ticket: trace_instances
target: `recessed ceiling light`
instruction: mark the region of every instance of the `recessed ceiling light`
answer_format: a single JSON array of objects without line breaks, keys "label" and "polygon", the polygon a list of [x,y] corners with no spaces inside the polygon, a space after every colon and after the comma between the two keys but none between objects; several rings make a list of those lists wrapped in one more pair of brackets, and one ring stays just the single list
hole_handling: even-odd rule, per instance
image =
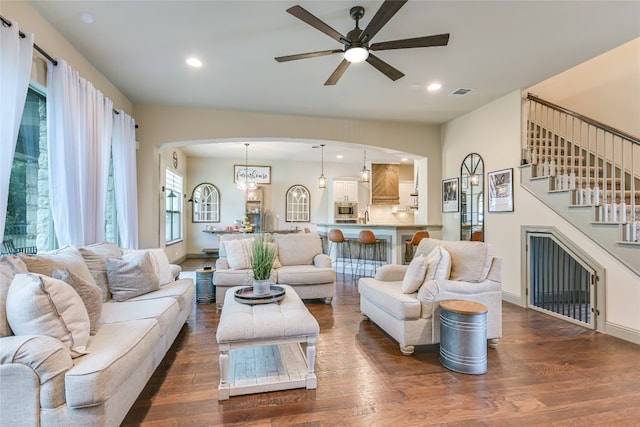
[{"label": "recessed ceiling light", "polygon": [[81,12],[79,15],[79,19],[82,20],[80,21],[86,24],[92,24],[94,21],[94,17],[89,14],[85,12]]},{"label": "recessed ceiling light", "polygon": [[337,160],[338,159],[342,159],[344,156],[341,154],[337,154],[339,155],[336,155]]},{"label": "recessed ceiling light", "polygon": [[400,161],[404,162],[408,161],[408,158],[404,157],[400,159],[402,160]]},{"label": "recessed ceiling light", "polygon": [[430,91],[435,91],[439,90],[442,86],[441,84],[436,82],[437,83],[433,83],[427,86],[427,90]]},{"label": "recessed ceiling light", "polygon": [[186,62],[189,66],[196,68],[198,68],[202,66],[202,62],[198,59],[194,57],[191,57],[187,59]]}]

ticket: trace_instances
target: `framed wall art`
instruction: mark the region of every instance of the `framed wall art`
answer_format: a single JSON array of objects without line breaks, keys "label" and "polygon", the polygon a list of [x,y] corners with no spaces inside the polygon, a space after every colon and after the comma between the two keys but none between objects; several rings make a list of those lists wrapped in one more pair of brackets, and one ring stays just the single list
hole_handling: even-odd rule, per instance
[{"label": "framed wall art", "polygon": [[487,173],[488,179],[488,212],[514,212],[513,189],[513,168],[501,170]]},{"label": "framed wall art", "polygon": [[443,180],[442,189],[442,212],[459,212],[459,178],[454,178]]},{"label": "framed wall art", "polygon": [[258,184],[271,184],[271,166],[240,165],[234,165],[234,183],[242,182],[246,180]]}]

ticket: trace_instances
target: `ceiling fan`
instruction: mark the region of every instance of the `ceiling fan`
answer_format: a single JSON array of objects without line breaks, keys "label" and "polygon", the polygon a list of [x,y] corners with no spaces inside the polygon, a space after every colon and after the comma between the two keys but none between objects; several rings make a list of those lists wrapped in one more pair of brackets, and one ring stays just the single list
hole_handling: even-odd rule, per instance
[{"label": "ceiling fan", "polygon": [[444,46],[448,45],[449,33],[406,39],[382,42],[370,44],[371,40],[380,30],[408,0],[385,0],[364,30],[359,28],[359,20],[363,18],[365,10],[361,5],[350,8],[350,17],[356,21],[355,28],[347,33],[346,37],[341,34],[299,5],[293,6],[285,11],[294,16],[344,45],[344,49],[333,49],[285,56],[275,57],[276,61],[281,62],[318,57],[338,53],[343,53],[345,57],[323,85],[335,85],[352,62],[361,62],[366,61],[389,78],[394,81],[404,76],[403,73],[371,53],[373,51],[423,47]]}]

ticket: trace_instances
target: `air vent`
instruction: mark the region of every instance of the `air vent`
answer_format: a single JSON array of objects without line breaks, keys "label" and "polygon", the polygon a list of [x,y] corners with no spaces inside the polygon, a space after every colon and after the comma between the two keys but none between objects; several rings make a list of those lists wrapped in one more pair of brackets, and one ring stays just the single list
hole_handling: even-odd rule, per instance
[{"label": "air vent", "polygon": [[450,95],[455,96],[463,96],[470,92],[471,90],[472,89],[460,88],[459,88],[450,93]]}]

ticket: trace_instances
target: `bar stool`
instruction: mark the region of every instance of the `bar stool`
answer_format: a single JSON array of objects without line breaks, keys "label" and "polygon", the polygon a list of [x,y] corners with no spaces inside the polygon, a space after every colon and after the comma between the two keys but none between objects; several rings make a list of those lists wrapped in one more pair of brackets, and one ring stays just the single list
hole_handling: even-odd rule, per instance
[{"label": "bar stool", "polygon": [[[382,241],[376,238],[375,234],[370,230],[361,230],[358,239],[359,248],[358,255],[358,262],[356,268],[356,275],[362,264],[364,273],[366,273],[367,260],[370,260],[375,274],[378,266],[382,264],[382,258],[381,253]],[[368,257],[367,253],[371,253],[371,258]]]},{"label": "bar stool", "polygon": [[415,232],[411,240],[405,240],[405,264],[409,264],[413,258],[414,252],[414,247],[418,245],[422,239],[431,237],[428,231],[420,230]]},{"label": "bar stool", "polygon": [[328,234],[329,246],[329,255],[331,258],[331,251],[334,246],[336,249],[335,259],[336,261],[336,271],[337,269],[337,263],[341,253],[342,255],[342,274],[344,275],[345,270],[346,258],[348,254],[350,261],[350,269],[353,274],[353,262],[351,252],[350,244],[349,240],[345,239],[344,235],[340,229],[331,229]]}]

